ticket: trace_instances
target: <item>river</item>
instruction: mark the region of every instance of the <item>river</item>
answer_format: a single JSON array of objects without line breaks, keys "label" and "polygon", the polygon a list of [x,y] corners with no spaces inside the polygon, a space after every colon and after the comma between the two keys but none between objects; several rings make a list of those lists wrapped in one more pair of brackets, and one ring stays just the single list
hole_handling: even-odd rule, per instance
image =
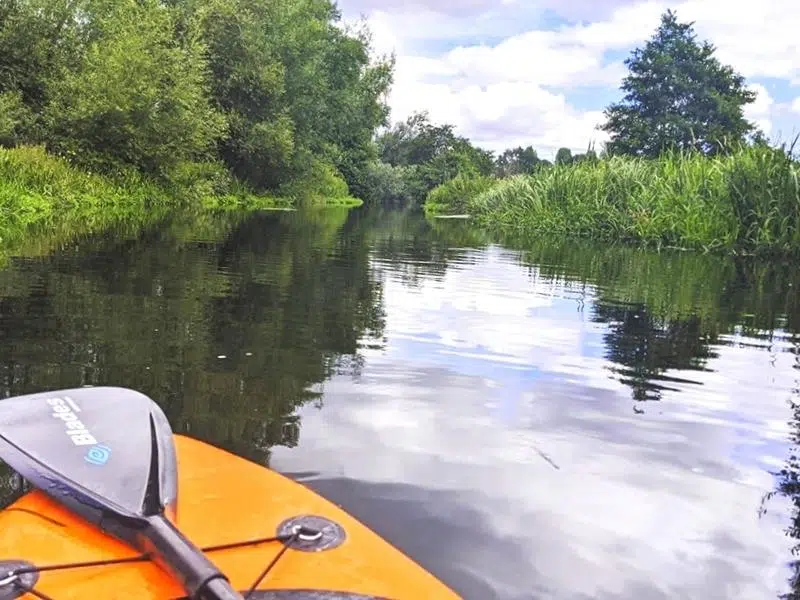
[{"label": "river", "polygon": [[459,221],[427,221],[418,215],[390,211],[330,209],[310,211],[174,217],[146,228],[124,227],[9,257],[0,274],[0,383],[4,396],[82,385],[124,385],[147,393],[163,406],[175,430],[219,445],[295,477],[343,506],[469,599],[774,599],[800,589],[791,551],[800,541],[800,493],[795,446],[800,430],[800,273],[790,264],[596,245],[585,241],[500,240]]}]

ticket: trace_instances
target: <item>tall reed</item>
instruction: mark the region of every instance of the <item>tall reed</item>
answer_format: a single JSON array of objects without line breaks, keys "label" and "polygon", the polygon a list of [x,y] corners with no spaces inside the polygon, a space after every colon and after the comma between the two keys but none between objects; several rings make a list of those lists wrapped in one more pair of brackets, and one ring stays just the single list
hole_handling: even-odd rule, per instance
[{"label": "tall reed", "polygon": [[728,155],[710,158],[694,153],[668,153],[657,159],[616,157],[542,169],[532,175],[519,176],[499,181],[492,188],[468,200],[468,209],[482,224],[534,233],[544,232],[643,242],[647,245],[741,251],[800,251],[800,167],[785,150],[756,146],[741,149]]}]

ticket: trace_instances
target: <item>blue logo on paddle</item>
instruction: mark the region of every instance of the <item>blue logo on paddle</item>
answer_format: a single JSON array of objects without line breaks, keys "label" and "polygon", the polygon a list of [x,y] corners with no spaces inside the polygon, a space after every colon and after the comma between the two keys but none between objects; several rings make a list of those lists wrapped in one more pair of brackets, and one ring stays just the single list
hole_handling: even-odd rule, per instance
[{"label": "blue logo on paddle", "polygon": [[110,457],[111,449],[105,445],[99,444],[89,448],[85,457],[85,461],[91,464],[99,466],[106,464]]}]

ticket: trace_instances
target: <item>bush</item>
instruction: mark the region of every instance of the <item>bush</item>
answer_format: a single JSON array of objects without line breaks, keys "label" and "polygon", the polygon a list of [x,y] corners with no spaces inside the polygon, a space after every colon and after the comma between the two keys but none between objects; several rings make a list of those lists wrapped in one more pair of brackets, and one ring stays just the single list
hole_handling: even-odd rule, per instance
[{"label": "bush", "polygon": [[380,161],[374,161],[368,166],[365,178],[366,187],[368,194],[364,200],[371,204],[382,204],[399,206],[417,203],[424,197],[424,189],[417,166],[396,166]]},{"label": "bush", "polygon": [[290,198],[300,205],[307,204],[340,203],[350,198],[348,187],[342,176],[331,164],[318,159],[312,159],[310,165],[302,176],[281,186],[279,192],[280,196]]},{"label": "bush", "polygon": [[25,105],[22,100],[22,94],[18,91],[0,93],[0,146],[15,146],[21,130],[25,130],[29,125],[32,118],[31,112]]},{"label": "bush", "polygon": [[175,197],[167,190],[144,178],[133,170],[124,173],[116,180],[78,170],[63,159],[47,153],[43,147],[22,146],[12,149],[0,149],[0,239],[4,244],[12,239],[21,239],[32,226],[70,227],[76,232],[97,230],[116,221],[132,218],[143,221],[176,203]]},{"label": "bush", "polygon": [[205,198],[223,196],[231,193],[233,186],[233,178],[222,162],[204,162],[182,161],[169,170],[167,178],[175,193],[189,200],[196,200],[201,201]]}]

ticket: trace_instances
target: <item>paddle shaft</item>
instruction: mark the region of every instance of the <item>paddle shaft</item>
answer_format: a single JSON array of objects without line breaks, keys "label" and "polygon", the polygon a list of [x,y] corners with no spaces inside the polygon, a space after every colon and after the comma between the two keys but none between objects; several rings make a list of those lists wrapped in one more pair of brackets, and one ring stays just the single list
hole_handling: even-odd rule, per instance
[{"label": "paddle shaft", "polygon": [[184,588],[193,600],[243,600],[242,595],[235,591],[223,573],[205,557],[201,550],[190,541],[169,521],[162,515],[146,516],[147,526],[142,533],[142,546],[154,555],[154,559],[180,580]]}]

